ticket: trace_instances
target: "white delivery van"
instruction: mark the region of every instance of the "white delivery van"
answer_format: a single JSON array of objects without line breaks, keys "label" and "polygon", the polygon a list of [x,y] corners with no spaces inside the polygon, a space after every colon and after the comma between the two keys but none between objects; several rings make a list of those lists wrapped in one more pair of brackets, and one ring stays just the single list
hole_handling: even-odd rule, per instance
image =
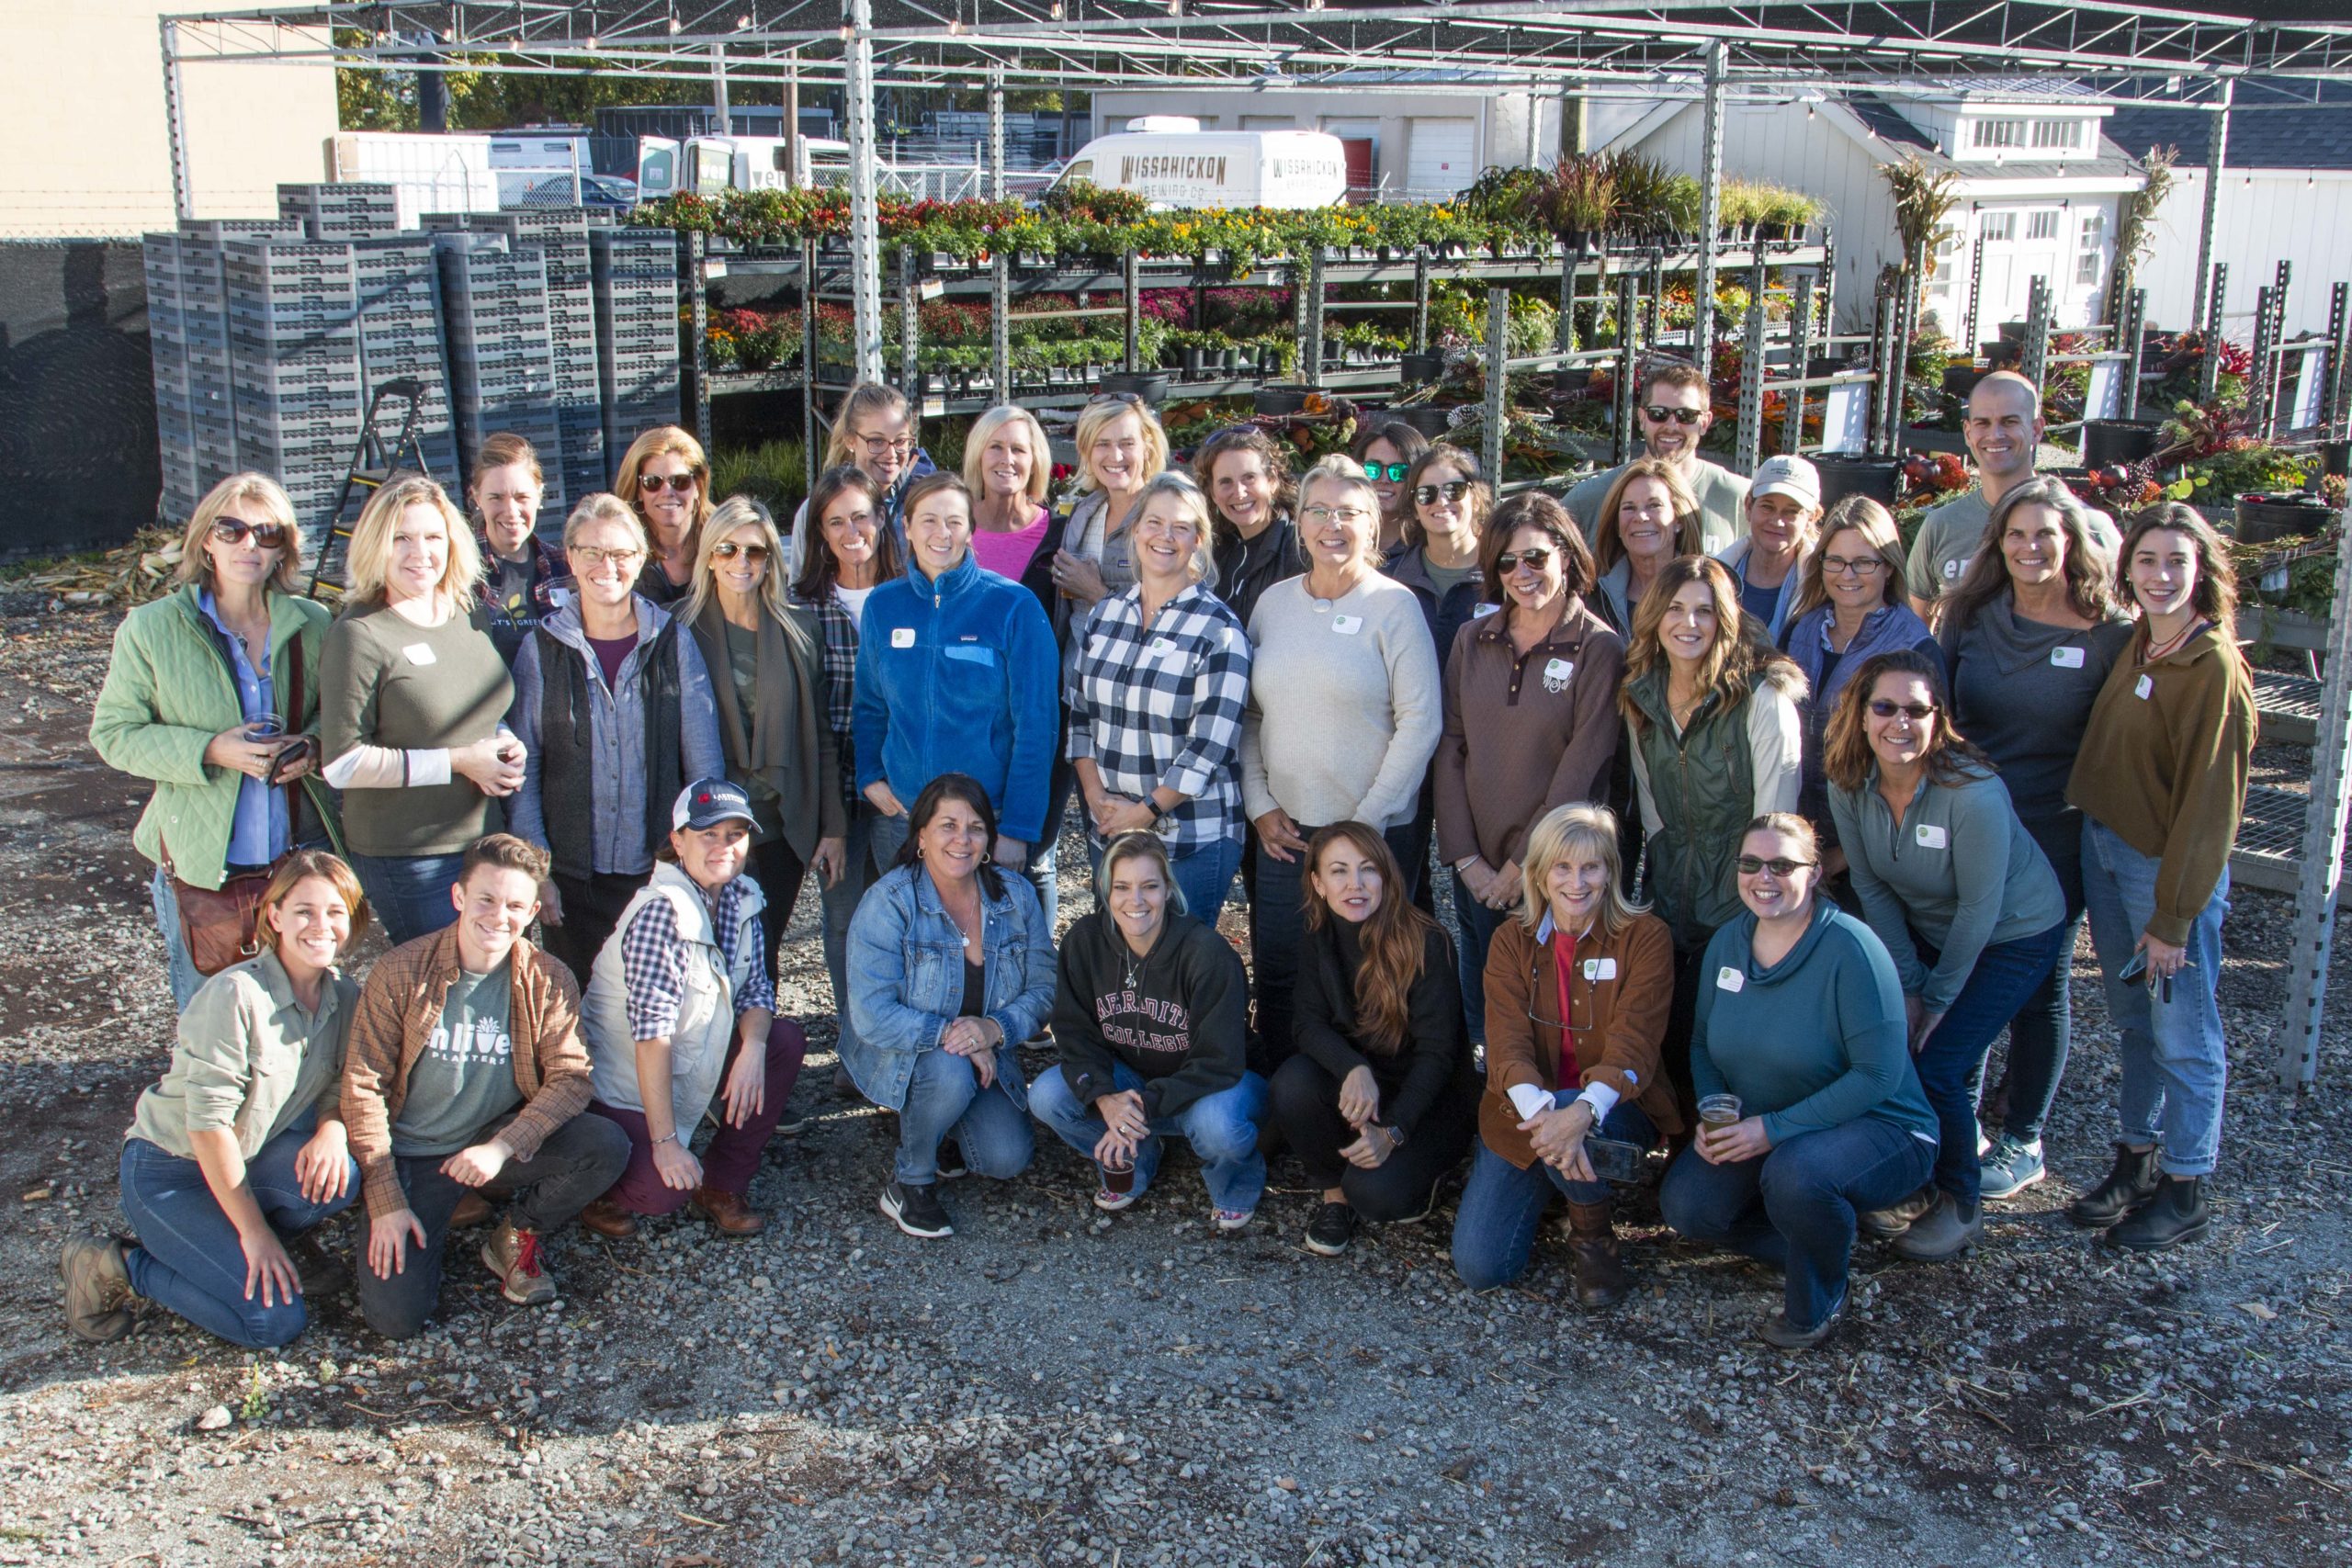
[{"label": "white delivery van", "polygon": [[1340,138],[1318,130],[1203,131],[1196,121],[1176,117],[1149,117],[1129,121],[1127,130],[1093,139],[1074,156],[1054,183],[1083,179],[1106,188],[1136,192],[1155,208],[1310,209],[1338,204],[1348,192],[1344,152]]},{"label": "white delivery van", "polygon": [[797,138],[798,166],[796,172],[791,162],[795,142],[780,137],[718,136],[677,140],[644,135],[639,142],[638,193],[640,200],[651,200],[680,192],[692,192],[709,197],[728,189],[796,188],[808,186],[815,160],[845,161],[848,149],[843,141],[810,137]]},{"label": "white delivery van", "polygon": [[324,139],[325,177],[331,183],[355,182],[386,184],[394,187],[399,225],[404,229],[418,228],[423,213],[499,210],[499,182],[492,163],[492,138],[486,135],[388,132],[341,132]]}]

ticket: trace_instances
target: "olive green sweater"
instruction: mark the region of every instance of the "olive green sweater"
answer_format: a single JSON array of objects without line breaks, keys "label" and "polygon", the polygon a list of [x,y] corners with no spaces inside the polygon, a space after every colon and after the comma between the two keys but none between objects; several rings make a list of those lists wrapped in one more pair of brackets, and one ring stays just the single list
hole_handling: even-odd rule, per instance
[{"label": "olive green sweater", "polygon": [[2067,800],[2143,855],[2159,861],[2154,909],[2145,932],[2168,944],[2185,943],[2191,923],[2211,897],[2229,858],[2244,804],[2256,726],[2251,679],[2226,627],[2206,626],[2183,647],[2152,662],[2145,660],[2146,635],[2143,629],[2116,664],[2094,705],[2067,790]]}]

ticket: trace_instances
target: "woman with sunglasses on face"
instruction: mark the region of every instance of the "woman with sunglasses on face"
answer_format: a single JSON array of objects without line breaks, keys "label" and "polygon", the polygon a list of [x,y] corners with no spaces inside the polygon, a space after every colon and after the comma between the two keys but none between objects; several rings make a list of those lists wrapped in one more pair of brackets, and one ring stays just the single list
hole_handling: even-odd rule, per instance
[{"label": "woman with sunglasses on face", "polygon": [[1619,700],[1631,744],[1631,767],[1646,840],[1645,881],[1653,906],[1673,933],[1677,956],[1675,1009],[1667,1035],[1666,1069],[1688,1102],[1690,1021],[1703,977],[1698,958],[1717,929],[1738,915],[1741,897],[1732,867],[1746,824],[1754,818],[1790,809],[1796,801],[1800,774],[1802,674],[1791,661],[1748,634],[1729,570],[1710,557],[1684,556],[1668,563],[1636,618]]},{"label": "woman with sunglasses on face", "polygon": [[774,916],[764,923],[768,972],[775,974],[777,953],[808,873],[815,871],[821,889],[839,880],[846,852],[846,822],[820,632],[815,613],[788,602],[783,581],[781,546],[771,517],[758,502],[738,496],[720,503],[705,529],[695,592],[683,613],[712,678],[728,778],[747,792],[755,816],[749,868]]},{"label": "woman with sunglasses on face", "polygon": [[1904,555],[1893,516],[1877,501],[1858,494],[1835,502],[1821,522],[1819,546],[1803,565],[1801,585],[1777,645],[1797,662],[1805,678],[1803,781],[1796,808],[1813,824],[1823,849],[1823,881],[1839,886],[1849,863],[1829,812],[1826,784],[1821,766],[1826,731],[1840,694],[1861,664],[1879,653],[1908,649],[1941,660],[1931,632],[1904,601]]},{"label": "woman with sunglasses on face", "polygon": [[1219,431],[1204,441],[1193,456],[1193,477],[1214,508],[1214,558],[1216,592],[1246,627],[1263,592],[1275,582],[1306,569],[1294,518],[1298,494],[1287,447],[1259,428],[1245,426]]},{"label": "woman with sunglasses on face", "polygon": [[2084,505],[2057,479],[2034,479],[2011,486],[1995,505],[1988,529],[1992,547],[1979,548],[1959,583],[1937,601],[1934,625],[1951,678],[1952,721],[1993,761],[2024,826],[2050,862],[2065,902],[2059,963],[2010,1021],[2007,1077],[1988,1098],[1986,1119],[2002,1124],[1980,1168],[1981,1196],[2004,1199],[2043,1179],[2042,1131],[2064,1072],[2070,1043],[2072,958],[2085,910],[2081,850],[2082,817],[2065,799],[2065,787],[2098,693],[2135,633],[2115,599],[2109,558]]},{"label": "woman with sunglasses on face", "polygon": [[648,544],[638,518],[617,497],[599,493],[583,499],[567,520],[564,543],[577,589],[574,603],[547,617],[526,644],[515,663],[513,724],[529,757],[512,812],[512,831],[551,855],[552,871],[540,912],[546,950],[585,985],[605,940],[653,871],[657,852],[670,840],[669,808],[688,781],[722,774],[725,765],[711,674],[695,637],[673,615],[635,592]]},{"label": "woman with sunglasses on face", "polygon": [[125,615],[90,722],[90,744],[108,765],[155,784],[133,833],[133,846],[155,866],[151,893],[175,1006],[184,1009],[203,982],[188,946],[175,885],[217,891],[233,877],[262,879],[294,847],[330,840],[337,825],[335,798],[317,775],[315,740],[329,615],[300,591],[300,536],[290,502],[277,483],[257,473],[240,473],[212,487],[189,517],[172,592]]},{"label": "woman with sunglasses on face", "polygon": [[615,491],[638,513],[650,547],[635,591],[657,606],[668,606],[690,593],[701,528],[714,509],[708,494],[709,463],[701,445],[691,434],[672,424],[644,432],[629,447],[616,474]]},{"label": "woman with sunglasses on face", "polygon": [[2211,1218],[2203,1182],[2217,1162],[2228,1060],[2216,1000],[2229,889],[2228,857],[2243,808],[2256,727],[2250,676],[2234,637],[2237,584],[2226,546],[2194,509],[2165,502],[2131,518],[2120,552],[2117,584],[2140,608],[2141,626],[2097,699],[2067,789],[2067,801],[2084,813],[2083,865],[2089,925],[2105,978],[2108,1009],[2120,1033],[2120,1138],[2109,1178],[2070,1205],[2069,1218],[2134,1251],[2163,1249],[2201,1237]]},{"label": "woman with sunglasses on face", "polygon": [[1680,472],[1665,459],[1644,457],[1625,465],[1602,500],[1593,555],[1600,576],[1592,609],[1623,637],[1630,634],[1650,589],[1668,560],[1703,553],[1701,507]]},{"label": "woman with sunglasses on face", "polygon": [[1502,609],[1473,623],[1445,660],[1443,733],[1432,769],[1439,855],[1453,870],[1465,1022],[1474,1043],[1486,1040],[1482,977],[1494,931],[1522,904],[1520,863],[1532,825],[1557,807],[1605,798],[1621,731],[1614,701],[1624,661],[1624,643],[1584,603],[1595,572],[1580,533],[1556,500],[1531,491],[1498,507],[1483,549],[1483,597]]},{"label": "woman with sunglasses on face", "polygon": [[1395,894],[1400,870],[1383,836],[1362,823],[1343,822],[1320,829],[1307,847],[1306,927],[1295,1008],[1297,1053],[1281,1066],[1269,1086],[1272,1117],[1322,1196],[1304,1238],[1310,1252],[1335,1257],[1348,1248],[1359,1217],[1378,1223],[1412,1221],[1428,1214],[1439,1181],[1458,1164],[1476,1129],[1477,1089],[1472,1055],[1464,1034],[1453,944],[1438,922]]},{"label": "woman with sunglasses on face", "polygon": [[1814,548],[1816,527],[1823,516],[1818,470],[1800,456],[1776,456],[1759,463],[1751,478],[1745,505],[1747,533],[1716,554],[1737,579],[1742,610],[1763,626],[1770,639],[1777,640],[1788,621],[1802,585],[1804,563]]},{"label": "woman with sunglasses on face", "polygon": [[[904,498],[912,483],[937,471],[928,453],[919,444],[912,408],[903,393],[883,383],[860,381],[848,389],[837,412],[827,443],[823,466],[826,470],[853,465],[874,481],[878,498],[877,518],[902,558],[905,552]],[[790,571],[797,579],[806,564],[808,542],[805,526],[809,509],[805,502],[795,516],[790,539]]]},{"label": "woman with sunglasses on face", "polygon": [[1335,454],[1310,469],[1301,485],[1301,525],[1311,569],[1268,590],[1252,614],[1251,701],[1244,720],[1240,761],[1243,798],[1258,835],[1251,937],[1258,1002],[1254,1065],[1267,1075],[1292,1053],[1291,1011],[1304,913],[1303,855],[1314,829],[1335,822],[1362,821],[1383,832],[1398,859],[1404,886],[1393,890],[1411,901],[1412,818],[1442,723],[1437,660],[1419,604],[1408,590],[1376,570],[1377,502],[1358,467]]},{"label": "woman with sunglasses on face", "polygon": [[1525,897],[1494,937],[1481,980],[1487,999],[1487,1089],[1477,1112],[1481,1139],[1452,1235],[1456,1273],[1475,1291],[1512,1283],[1525,1272],[1541,1217],[1556,1191],[1569,1205],[1574,1298],[1584,1307],[1612,1306],[1626,1292],[1609,1182],[1595,1169],[1585,1142],[1592,1136],[1646,1148],[1684,1123],[1660,1062],[1673,986],[1673,940],[1664,922],[1623,898],[1616,820],[1605,807],[1572,804],[1550,811],[1528,832]]},{"label": "woman with sunglasses on face", "polygon": [[546,487],[536,449],[522,435],[501,431],[484,438],[477,452],[468,498],[480,526],[476,543],[485,563],[480,592],[492,639],[510,669],[524,640],[545,615],[560,605],[568,572],[560,552],[537,537],[535,531]]},{"label": "woman with sunglasses on face", "polygon": [[1087,404],[1076,421],[1075,438],[1080,468],[1073,501],[1065,513],[1051,566],[1052,578],[1068,608],[1056,621],[1058,627],[1106,597],[1132,587],[1136,576],[1135,547],[1128,532],[1143,486],[1168,467],[1170,449],[1164,431],[1152,410],[1132,392],[1099,396]]},{"label": "woman with sunglasses on face", "polygon": [[1406,496],[1407,477],[1412,466],[1430,448],[1430,440],[1421,430],[1401,420],[1384,420],[1375,416],[1360,424],[1350,449],[1379,499],[1383,518],[1379,549],[1385,559],[1402,544],[1405,519],[1411,510]]},{"label": "woman with sunglasses on face", "polygon": [[1933,1204],[1894,1238],[1898,1253],[1922,1262],[1949,1258],[1980,1240],[1976,1107],[1984,1055],[2011,1016],[2053,971],[2066,931],[2063,896],[2045,857],[2019,821],[2007,787],[1987,758],[1956,731],[1943,694],[1940,660],[1901,650],[1865,660],[1841,695],[1826,733],[1825,764],[1831,810],[1867,921],[1894,957],[1905,994],[1910,1046],[1920,1080],[1941,1126]]},{"label": "woman with sunglasses on face", "polygon": [[1810,1348],[1828,1337],[1845,1304],[1857,1212],[1885,1208],[1926,1180],[1938,1155],[1937,1120],[1922,1091],[1905,1044],[1905,1012],[1894,964],[1869,927],[1820,897],[1817,847],[1809,823],[1791,813],[1758,817],[1740,840],[1736,867],[1742,911],[1709,944],[1690,1054],[1702,1120],[1696,1141],[1673,1160],[1659,1193],[1662,1217],[1680,1235],[1729,1247],[1784,1271],[1784,1306],[1759,1331],[1765,1342],[1787,1350]]},{"label": "woman with sunglasses on face", "polygon": [[475,617],[481,565],[470,531],[440,487],[426,478],[398,478],[374,491],[355,525],[348,545],[345,608],[328,631],[322,652],[320,727],[324,782],[343,792],[343,824],[350,863],[394,946],[445,928],[457,918],[449,897],[466,847],[506,823],[503,805],[523,786],[527,750],[504,721],[514,693],[514,679]]}]

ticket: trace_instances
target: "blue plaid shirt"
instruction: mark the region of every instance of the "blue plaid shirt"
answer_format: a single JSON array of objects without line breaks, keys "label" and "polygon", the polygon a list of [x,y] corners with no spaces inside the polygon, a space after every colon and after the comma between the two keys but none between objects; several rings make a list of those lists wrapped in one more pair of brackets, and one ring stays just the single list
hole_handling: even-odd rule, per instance
[{"label": "blue plaid shirt", "polygon": [[837,592],[829,591],[819,601],[795,600],[811,609],[817,616],[823,638],[822,666],[828,680],[827,722],[836,739],[842,795],[854,815],[858,799],[853,723],[859,632],[858,620]]},{"label": "blue plaid shirt", "polygon": [[[625,930],[622,953],[627,1012],[633,1041],[667,1038],[673,1031],[683,1003],[686,945],[680,937],[674,908],[665,897],[648,898]],[[739,908],[748,878],[740,875],[722,888],[713,919],[722,960],[731,974],[740,941],[748,941],[763,960],[753,967],[753,980],[733,998],[737,1016],[754,1007],[775,1010],[775,992],[764,964],[764,944],[761,917],[755,915],[739,927]]]},{"label": "blue plaid shirt", "polygon": [[1171,849],[1182,850],[1240,836],[1243,819],[1236,759],[1248,700],[1252,653],[1242,623],[1214,593],[1195,583],[1170,599],[1149,626],[1144,624],[1140,586],[1099,602],[1079,625],[1065,659],[1064,691],[1069,713],[1068,757],[1093,761],[1109,793],[1141,800],[1161,786],[1189,797],[1161,818],[1158,829]]}]

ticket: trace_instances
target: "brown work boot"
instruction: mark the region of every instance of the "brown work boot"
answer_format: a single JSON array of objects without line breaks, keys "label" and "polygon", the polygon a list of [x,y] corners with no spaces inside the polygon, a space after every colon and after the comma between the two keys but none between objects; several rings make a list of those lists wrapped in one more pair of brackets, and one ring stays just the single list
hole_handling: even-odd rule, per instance
[{"label": "brown work boot", "polygon": [[746,1236],[758,1234],[765,1228],[765,1218],[750,1207],[742,1196],[705,1185],[697,1188],[689,1200],[691,1207],[700,1213],[721,1234],[732,1236]]},{"label": "brown work boot", "polygon": [[1570,1245],[1573,1266],[1573,1292],[1577,1304],[1590,1308],[1611,1307],[1623,1299],[1628,1287],[1613,1227],[1612,1201],[1606,1199],[1596,1204],[1569,1203],[1568,1208],[1571,1230]]},{"label": "brown work boot", "polygon": [[447,1226],[452,1231],[475,1228],[489,1223],[494,1216],[494,1211],[490,1201],[478,1192],[468,1192],[461,1197],[452,1213]]},{"label": "brown work boot", "polygon": [[579,1215],[579,1222],[586,1230],[611,1239],[623,1240],[631,1238],[637,1234],[638,1222],[635,1216],[609,1199],[600,1198],[589,1202]]},{"label": "brown work boot", "polygon": [[538,1305],[554,1300],[560,1292],[555,1283],[546,1271],[539,1236],[535,1232],[518,1229],[510,1219],[501,1224],[481,1247],[480,1255],[485,1267],[500,1280],[503,1298],[516,1305]]},{"label": "brown work boot", "polygon": [[95,1344],[119,1340],[131,1331],[130,1303],[134,1297],[119,1239],[82,1235],[68,1238],[61,1256],[60,1269],[65,1284],[66,1325],[76,1337]]}]

